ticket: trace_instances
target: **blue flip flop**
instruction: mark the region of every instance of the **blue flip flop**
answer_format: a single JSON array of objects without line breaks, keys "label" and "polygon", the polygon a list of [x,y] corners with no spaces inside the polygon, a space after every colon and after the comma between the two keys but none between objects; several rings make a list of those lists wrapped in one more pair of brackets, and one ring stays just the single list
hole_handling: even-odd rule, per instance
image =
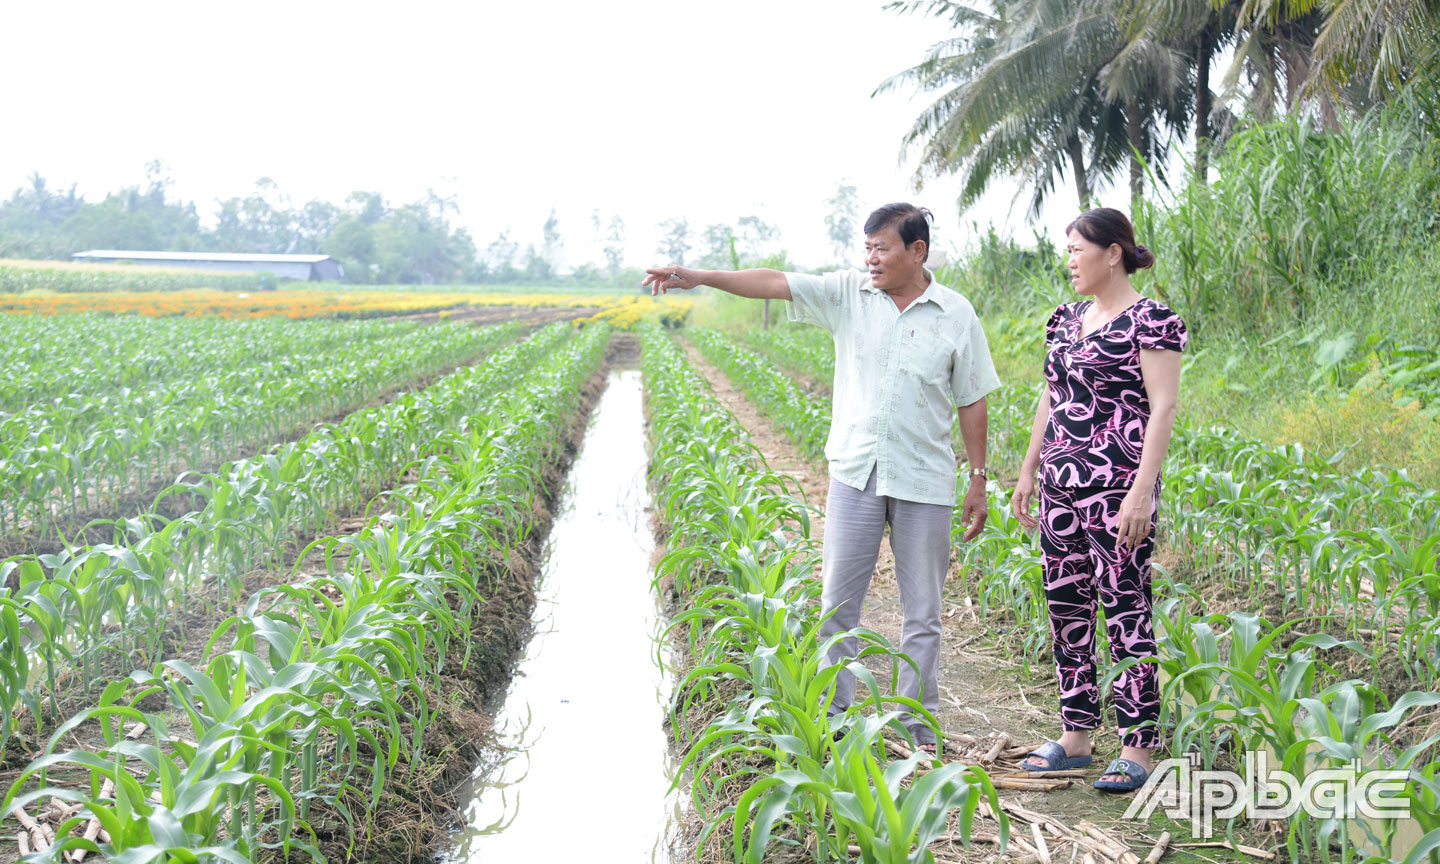
[{"label": "blue flip flop", "polygon": [[1127,777],[1127,781],[1119,781],[1098,779],[1093,783],[1094,789],[1110,792],[1131,792],[1139,789],[1144,786],[1149,777],[1149,772],[1139,764],[1123,758],[1116,758],[1109,766],[1103,774],[1122,774]]},{"label": "blue flip flop", "polygon": [[1043,767],[1021,761],[1021,766],[1024,770],[1036,772],[1067,770],[1088,766],[1092,761],[1092,755],[1074,756],[1069,756],[1061,745],[1055,741],[1048,741],[1026,756],[1034,756],[1045,760],[1047,764]]}]

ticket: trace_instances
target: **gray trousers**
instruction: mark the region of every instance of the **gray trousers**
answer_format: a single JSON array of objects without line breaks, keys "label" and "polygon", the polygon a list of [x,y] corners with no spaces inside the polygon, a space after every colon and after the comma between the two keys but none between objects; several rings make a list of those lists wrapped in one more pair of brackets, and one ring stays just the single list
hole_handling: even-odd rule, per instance
[{"label": "gray trousers", "polygon": [[[858,625],[885,528],[888,523],[903,616],[900,649],[917,663],[919,675],[907,664],[900,664],[899,695],[915,699],[932,712],[938,708],[938,674],[941,633],[941,593],[950,558],[952,506],[911,502],[876,494],[876,473],[873,469],[864,492],[831,479],[825,522],[822,574],[822,613],[835,612],[822,626],[821,640]],[[830,709],[833,715],[853,705],[856,680],[850,672],[837,675],[837,692]],[[846,662],[858,652],[854,637],[839,642],[827,655],[827,666]],[[916,728],[907,712],[906,717],[918,742],[934,742],[934,733],[927,727]]]}]

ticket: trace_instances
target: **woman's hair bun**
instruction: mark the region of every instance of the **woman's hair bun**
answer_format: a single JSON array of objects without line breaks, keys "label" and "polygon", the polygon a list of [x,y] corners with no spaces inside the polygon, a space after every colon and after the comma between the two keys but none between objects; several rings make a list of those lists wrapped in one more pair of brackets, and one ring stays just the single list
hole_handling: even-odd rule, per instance
[{"label": "woman's hair bun", "polygon": [[1142,244],[1136,244],[1134,256],[1135,258],[1135,269],[1145,269],[1151,267],[1155,262],[1155,255]]}]

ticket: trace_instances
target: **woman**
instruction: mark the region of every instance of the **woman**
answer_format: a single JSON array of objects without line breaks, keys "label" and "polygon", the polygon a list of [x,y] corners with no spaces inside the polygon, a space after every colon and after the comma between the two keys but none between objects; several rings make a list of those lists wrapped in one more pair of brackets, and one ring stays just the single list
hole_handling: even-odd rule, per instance
[{"label": "woman", "polygon": [[[1067,229],[1070,273],[1076,292],[1086,298],[1057,308],[1046,325],[1045,378],[1029,444],[1012,501],[1012,511],[1026,528],[1041,527],[1044,580],[1060,689],[1062,736],[1036,749],[1022,765],[1033,771],[1063,770],[1091,763],[1090,732],[1102,722],[1095,658],[1096,599],[1103,603],[1112,658],[1116,663],[1155,655],[1150,584],[1150,568],[1162,464],[1171,439],[1186,329],[1178,315],[1159,302],[1142,296],[1130,284],[1130,274],[1153,265],[1154,255],[1135,242],[1133,226],[1124,214],[1108,207],[1085,211]],[[1157,745],[1158,687],[1154,663],[1137,663],[1119,673],[1112,690],[1122,741],[1121,754],[1094,785],[1098,790],[1126,792],[1142,787],[1154,767],[1149,751]],[[1039,471],[1040,519],[1028,515]]]}]

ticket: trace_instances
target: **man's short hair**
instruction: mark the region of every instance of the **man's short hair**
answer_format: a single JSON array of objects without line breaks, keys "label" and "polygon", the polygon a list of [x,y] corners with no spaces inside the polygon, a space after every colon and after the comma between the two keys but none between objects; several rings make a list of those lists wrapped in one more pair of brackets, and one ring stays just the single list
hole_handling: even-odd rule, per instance
[{"label": "man's short hair", "polygon": [[887,228],[893,228],[899,234],[905,247],[910,248],[917,239],[925,242],[927,261],[930,249],[930,226],[934,220],[933,213],[925,208],[902,202],[884,205],[871,213],[864,224],[864,234],[868,236]]}]

